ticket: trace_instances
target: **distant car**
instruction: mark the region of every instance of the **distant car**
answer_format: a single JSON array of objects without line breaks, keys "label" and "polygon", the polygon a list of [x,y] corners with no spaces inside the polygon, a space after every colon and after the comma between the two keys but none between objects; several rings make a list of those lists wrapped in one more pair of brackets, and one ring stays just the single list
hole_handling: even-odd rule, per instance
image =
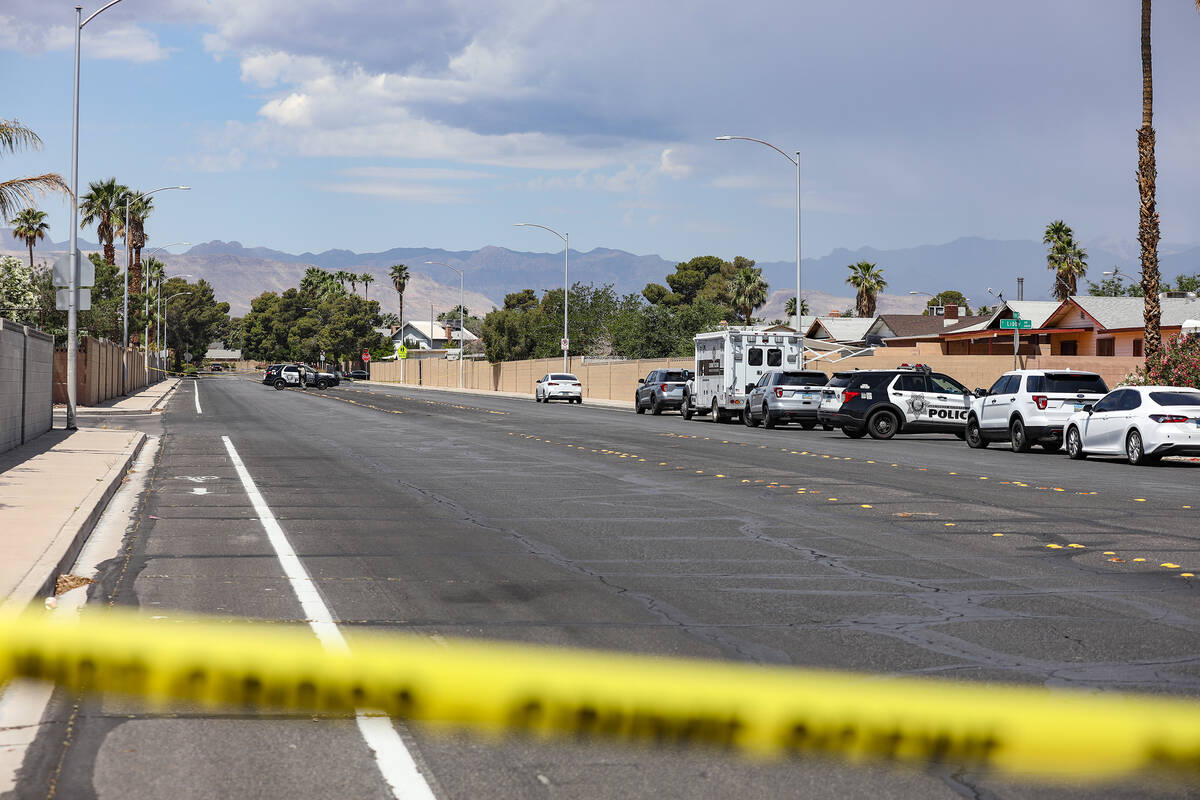
[{"label": "distant car", "polygon": [[290,386],[300,388],[302,380],[304,385],[322,390],[339,384],[338,377],[331,373],[318,371],[313,368],[303,364],[289,364],[281,366],[272,384],[278,391]]},{"label": "distant car", "polygon": [[286,365],[281,363],[282,364],[274,364],[267,367],[262,382],[265,385],[274,385],[279,376],[279,371]]},{"label": "distant car", "polygon": [[1066,450],[1071,459],[1082,459],[1090,455],[1124,456],[1133,466],[1153,463],[1168,455],[1200,455],[1200,390],[1188,387],[1154,386],[1120,387],[1071,416],[1066,424]]},{"label": "distant car", "polygon": [[223,371],[223,365],[219,364],[211,364],[210,367],[210,371],[215,372],[219,372]]},{"label": "distant car", "polygon": [[966,439],[968,446],[977,449],[986,448],[991,441],[1010,441],[1013,452],[1027,452],[1034,443],[1051,452],[1059,450],[1063,442],[1064,425],[1069,417],[1087,404],[1095,404],[1109,391],[1101,375],[1091,372],[1068,370],[1014,370],[1003,374],[986,393],[979,389],[968,413]]},{"label": "distant car", "polygon": [[345,374],[347,377],[353,380],[369,380],[369,375],[366,370],[353,370]]},{"label": "distant car", "polygon": [[664,409],[682,409],[687,395],[688,382],[692,377],[689,369],[660,369],[651,371],[646,378],[640,378],[638,387],[635,392],[635,413],[642,414],[649,409],[653,415],[660,415]]},{"label": "distant car", "polygon": [[822,389],[828,381],[828,376],[822,371],[792,371],[774,370],[764,374],[747,393],[747,403],[743,416],[743,421],[747,427],[756,427],[760,422],[767,428],[773,428],[777,424],[798,422],[804,430],[812,430],[817,425],[817,412],[821,401]]},{"label": "distant car", "polygon": [[550,373],[542,377],[535,385],[535,401],[547,403],[555,399],[564,399],[577,404],[582,404],[582,384],[575,375],[567,373]]}]

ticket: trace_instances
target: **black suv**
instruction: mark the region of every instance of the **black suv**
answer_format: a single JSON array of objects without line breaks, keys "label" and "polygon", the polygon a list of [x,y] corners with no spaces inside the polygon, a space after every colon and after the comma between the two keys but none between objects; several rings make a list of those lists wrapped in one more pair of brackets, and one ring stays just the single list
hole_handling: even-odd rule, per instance
[{"label": "black suv", "polygon": [[925,365],[905,366],[889,370],[866,370],[835,373],[822,392],[822,399],[817,415],[818,422],[841,428],[844,434],[852,438],[860,438],[869,433],[875,439],[890,439],[897,433],[951,433],[961,438],[965,438],[965,426],[973,395],[964,385],[944,374],[933,372]]}]

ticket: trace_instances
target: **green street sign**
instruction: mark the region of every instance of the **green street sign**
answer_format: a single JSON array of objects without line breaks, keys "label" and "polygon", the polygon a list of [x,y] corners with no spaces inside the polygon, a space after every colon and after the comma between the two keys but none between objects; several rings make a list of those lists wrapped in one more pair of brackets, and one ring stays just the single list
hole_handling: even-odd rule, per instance
[{"label": "green street sign", "polygon": [[402,344],[397,347],[397,355],[399,359],[407,359],[408,348]]},{"label": "green street sign", "polygon": [[1032,329],[1032,321],[1024,319],[1002,319],[1000,322],[1000,329]]}]

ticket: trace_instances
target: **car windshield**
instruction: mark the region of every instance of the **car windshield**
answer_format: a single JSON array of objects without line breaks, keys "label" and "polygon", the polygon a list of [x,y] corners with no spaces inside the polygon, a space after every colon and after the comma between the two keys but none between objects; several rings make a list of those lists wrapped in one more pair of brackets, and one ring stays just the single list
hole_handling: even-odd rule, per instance
[{"label": "car windshield", "polygon": [[784,373],[779,376],[778,384],[788,386],[824,386],[828,380],[824,373]]},{"label": "car windshield", "polygon": [[663,381],[668,382],[686,382],[688,379],[684,371],[671,370],[664,373]]},{"label": "car windshield", "polygon": [[550,376],[550,380],[559,381],[574,381],[578,380],[575,375],[569,374],[553,374]]},{"label": "car windshield", "polygon": [[1044,386],[1043,390],[1049,393],[1084,393],[1105,394],[1109,390],[1101,375],[1090,374],[1049,373],[1044,376]]},{"label": "car windshield", "polygon": [[1152,391],[1149,394],[1151,400],[1162,406],[1200,406],[1200,392],[1182,391]]}]

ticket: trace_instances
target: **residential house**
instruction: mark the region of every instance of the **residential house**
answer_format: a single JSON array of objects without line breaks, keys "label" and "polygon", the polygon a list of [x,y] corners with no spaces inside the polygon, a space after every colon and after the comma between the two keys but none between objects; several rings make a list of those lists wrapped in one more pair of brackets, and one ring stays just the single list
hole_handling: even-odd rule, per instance
[{"label": "residential house", "polygon": [[[1071,296],[1049,316],[1043,327],[1049,337],[1050,355],[1124,356],[1144,357],[1144,299],[1136,297],[1113,297]],[[1200,299],[1181,293],[1169,293],[1161,299],[1161,333],[1164,341],[1181,332],[1185,323],[1200,317]]]},{"label": "residential house", "polygon": [[434,320],[432,328],[429,320],[412,321],[410,320],[391,334],[384,333],[398,345],[402,343],[411,349],[425,349],[440,350],[448,348],[457,349],[462,341],[468,346],[479,339],[468,330],[459,330],[457,320],[442,322]]},{"label": "residential house", "polygon": [[205,359],[208,363],[235,364],[242,359],[242,354],[240,349],[226,349],[223,342],[218,341],[211,344],[205,355]]},{"label": "residential house", "polygon": [[865,333],[865,338],[879,337],[885,346],[913,346],[919,341],[937,341],[944,332],[969,329],[987,321],[989,317],[981,316],[959,315],[967,309],[956,306],[947,306],[945,315],[905,314],[884,314],[877,316]]},{"label": "residential house", "polygon": [[819,316],[814,319],[807,329],[805,334],[806,338],[829,341],[844,344],[862,344],[865,340],[867,331],[874,322],[875,318],[829,316]]},{"label": "residential house", "polygon": [[1013,350],[1014,330],[1001,328],[1001,320],[1017,317],[1030,321],[1032,328],[1018,331],[1018,353],[1026,356],[1044,354],[1050,338],[1042,330],[1048,319],[1061,305],[1056,301],[1006,301],[997,307],[990,317],[976,319],[981,320],[969,325],[949,327],[936,337],[942,342],[942,353],[950,355],[996,355],[1011,354]]}]

